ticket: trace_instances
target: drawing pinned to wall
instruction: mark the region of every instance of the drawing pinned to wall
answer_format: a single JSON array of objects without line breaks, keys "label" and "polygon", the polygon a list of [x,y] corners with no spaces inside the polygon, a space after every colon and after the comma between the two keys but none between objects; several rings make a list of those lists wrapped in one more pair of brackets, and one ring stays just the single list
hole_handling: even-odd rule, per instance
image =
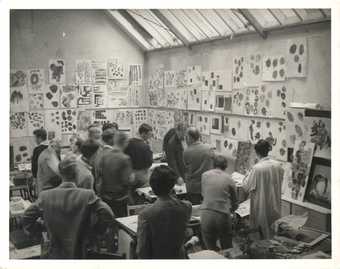
[{"label": "drawing pinned to wall", "polygon": [[164,71],[164,87],[167,88],[172,88],[176,87],[176,71],[170,70],[168,71]]},{"label": "drawing pinned to wall", "polygon": [[153,128],[153,133],[154,139],[159,140],[163,140],[163,139],[165,135],[169,130],[169,129],[173,128],[175,123],[174,120],[174,112],[172,111],[168,111],[154,110],[152,109],[148,111],[148,121]]},{"label": "drawing pinned to wall", "polygon": [[215,111],[218,112],[222,112],[231,113],[232,109],[232,94],[228,92],[226,92],[216,91],[215,94],[216,94],[215,99]]},{"label": "drawing pinned to wall", "polygon": [[131,130],[132,120],[133,113],[129,110],[112,110],[112,121],[116,122],[118,125],[120,130]]},{"label": "drawing pinned to wall", "polygon": [[93,117],[92,120],[93,123],[98,123],[102,125],[102,124],[106,123],[111,122],[112,118],[112,110],[102,109],[98,110],[94,110],[92,116]]},{"label": "drawing pinned to wall", "polygon": [[28,87],[30,92],[41,92],[45,89],[43,88],[45,83],[44,69],[29,69],[28,72]]},{"label": "drawing pinned to wall", "polygon": [[201,91],[200,87],[194,86],[190,86],[192,87],[187,88],[188,96],[188,109],[191,110],[196,110],[200,111],[201,109],[201,97],[202,99]]},{"label": "drawing pinned to wall", "polygon": [[77,60],[76,63],[76,80],[77,84],[89,84],[93,83],[94,73],[91,60]]},{"label": "drawing pinned to wall", "polygon": [[136,134],[138,133],[138,129],[142,123],[147,123],[148,121],[148,117],[147,113],[148,113],[146,109],[137,109],[133,111],[133,119],[132,117],[133,125],[133,134],[137,135]]},{"label": "drawing pinned to wall", "polygon": [[287,77],[306,77],[307,73],[307,39],[305,38],[297,38],[293,39],[289,39],[287,42]]},{"label": "drawing pinned to wall", "polygon": [[261,54],[257,53],[249,55],[246,59],[246,71],[245,69],[246,74],[245,78],[245,82],[247,86],[256,86],[261,82],[262,78],[262,58]]},{"label": "drawing pinned to wall", "polygon": [[211,145],[211,136],[209,135],[201,134],[200,141],[204,144]]},{"label": "drawing pinned to wall", "polygon": [[311,166],[313,155],[315,145],[304,140],[296,140],[294,148],[294,155],[292,165],[292,172],[290,180],[288,183],[288,187],[283,195],[294,200],[303,201],[308,181],[309,174]]},{"label": "drawing pinned to wall", "polygon": [[86,132],[87,134],[88,128],[92,122],[92,111],[86,110],[80,110],[82,111],[78,111],[77,118],[77,132]]},{"label": "drawing pinned to wall", "polygon": [[26,71],[22,70],[10,70],[10,87],[22,87],[26,85],[27,75]]},{"label": "drawing pinned to wall", "polygon": [[246,85],[244,84],[245,78],[245,58],[244,56],[240,56],[238,57],[234,57],[233,60],[233,81],[232,79],[233,85],[233,89],[239,89],[244,87]]},{"label": "drawing pinned to wall", "polygon": [[214,111],[215,105],[215,91],[213,90],[202,90],[202,111]]},{"label": "drawing pinned to wall", "polygon": [[265,98],[266,96],[264,92],[265,87],[257,88],[259,87],[249,87],[245,89],[245,95],[244,114],[247,115],[251,115],[255,116],[260,115],[266,116],[268,114],[267,109],[268,109],[265,105]]},{"label": "drawing pinned to wall", "polygon": [[248,119],[235,117],[224,116],[223,119],[223,132],[227,138],[228,137],[235,139],[242,140],[246,141],[249,140],[249,131],[248,127],[249,125],[249,121]]},{"label": "drawing pinned to wall", "polygon": [[222,132],[223,127],[222,124],[222,116],[220,115],[212,115],[211,118],[211,126],[210,133],[215,134],[221,134]]},{"label": "drawing pinned to wall", "polygon": [[148,83],[148,84],[147,88],[150,89],[159,90],[164,88],[164,72],[163,68],[159,67],[153,72],[149,78]]},{"label": "drawing pinned to wall", "polygon": [[218,71],[210,71],[202,72],[202,79],[201,77],[202,85],[202,89],[205,90],[227,91],[231,91],[231,79],[228,72],[220,70],[216,70]]},{"label": "drawing pinned to wall", "polygon": [[94,85],[93,88],[93,93],[92,95],[93,99],[92,101],[93,107],[98,108],[103,108],[107,106],[107,86],[105,85]]},{"label": "drawing pinned to wall", "polygon": [[186,77],[187,86],[188,85],[195,85],[200,83],[201,81],[202,73],[201,66],[199,65],[194,65],[192,66],[188,66],[186,72],[187,79]]},{"label": "drawing pinned to wall", "polygon": [[33,131],[36,129],[39,129],[44,127],[44,121],[45,117],[43,112],[28,112],[28,135],[33,135]]},{"label": "drawing pinned to wall", "polygon": [[285,118],[286,116],[287,109],[288,105],[291,101],[291,93],[288,89],[286,85],[278,85],[274,84],[276,85],[265,85],[268,89],[267,95],[271,95],[271,104],[270,111],[272,116],[275,117]]},{"label": "drawing pinned to wall", "polygon": [[42,93],[32,93],[30,94],[29,95],[29,110],[39,110],[44,109],[44,94]]},{"label": "drawing pinned to wall", "polygon": [[245,94],[243,90],[233,90],[232,99],[232,112],[233,114],[237,114],[242,115],[244,112],[245,98]]},{"label": "drawing pinned to wall", "polygon": [[155,89],[148,89],[148,100],[147,100],[149,105],[152,106],[157,106],[158,104],[158,97],[157,90]]},{"label": "drawing pinned to wall", "polygon": [[278,55],[274,56],[267,56],[263,57],[263,63],[262,67],[263,69],[262,76],[262,80],[265,81],[282,81],[286,80],[286,60],[284,56],[281,56]]},{"label": "drawing pinned to wall", "polygon": [[45,109],[54,109],[59,108],[60,104],[60,98],[61,90],[61,86],[56,84],[51,84],[47,87],[47,91],[45,92],[44,101],[44,105]]},{"label": "drawing pinned to wall", "polygon": [[51,59],[49,62],[49,83],[52,84],[65,84],[65,73],[66,75],[65,68],[65,61],[62,59]]},{"label": "drawing pinned to wall", "polygon": [[189,126],[196,126],[197,120],[197,115],[195,113],[189,112],[188,115],[188,122]]},{"label": "drawing pinned to wall", "polygon": [[77,90],[76,86],[72,85],[63,85],[61,88],[60,107],[63,108],[76,108],[77,106],[77,102],[76,97],[77,99]]},{"label": "drawing pinned to wall", "polygon": [[263,138],[263,121],[258,119],[250,119],[250,123],[248,129],[249,127],[249,140],[252,142],[250,143],[256,144],[259,140]]},{"label": "drawing pinned to wall", "polygon": [[115,58],[116,59],[108,59],[107,63],[108,73],[108,79],[125,79],[126,76],[125,71],[126,71],[123,63],[120,62],[119,59]]},{"label": "drawing pinned to wall", "polygon": [[[206,135],[210,135],[211,121],[210,115],[206,114],[198,114],[197,113],[196,118],[197,116],[196,125],[201,134]],[[218,126],[213,126],[216,127],[220,127]]]},{"label": "drawing pinned to wall", "polygon": [[263,123],[263,130],[262,128],[263,135],[263,139],[267,140],[272,146],[272,151],[269,152],[269,155],[283,161],[287,161],[288,149],[288,145],[286,135],[286,126],[284,121],[270,120],[265,120]]},{"label": "drawing pinned to wall", "polygon": [[27,137],[23,137],[19,138],[11,138],[10,144],[13,146],[14,163],[16,164],[25,163],[29,163],[31,160],[31,155],[33,150],[31,142],[29,138]]},{"label": "drawing pinned to wall", "polygon": [[288,145],[289,147],[293,147],[295,143],[295,142],[298,138],[299,140],[304,139],[308,136],[308,132],[309,128],[304,116],[304,109],[292,108],[287,109],[286,117],[287,137],[288,141]]},{"label": "drawing pinned to wall", "polygon": [[48,133],[48,138],[49,140],[53,138],[61,139],[61,122],[62,120],[61,115],[61,111],[57,110],[45,110],[45,127]]},{"label": "drawing pinned to wall", "polygon": [[80,107],[90,107],[92,104],[93,86],[89,85],[78,85],[76,86],[77,92],[77,106]]},{"label": "drawing pinned to wall", "polygon": [[61,130],[62,134],[67,134],[76,132],[77,128],[77,111],[74,109],[64,109],[66,110],[61,110]]},{"label": "drawing pinned to wall", "polygon": [[18,87],[10,88],[10,110],[13,112],[21,112],[28,111],[29,106],[28,99],[28,95],[27,88],[23,86],[24,87]]},{"label": "drawing pinned to wall", "polygon": [[20,137],[27,136],[28,134],[28,127],[27,112],[13,112],[15,113],[10,113],[10,136],[13,137]]},{"label": "drawing pinned to wall", "polygon": [[[135,86],[131,85],[128,90],[128,98],[126,104],[126,105],[130,104],[132,106],[144,106],[144,96],[142,87],[138,86]],[[164,97],[164,102],[167,102],[166,97]],[[165,104],[164,106],[166,106]]]},{"label": "drawing pinned to wall", "polygon": [[187,82],[186,77],[187,79],[186,70],[180,70],[176,72],[176,88],[185,88],[187,86]]},{"label": "drawing pinned to wall", "polygon": [[235,171],[241,174],[246,175],[250,170],[257,162],[258,161],[254,147],[254,145],[249,142],[239,141],[237,151],[235,165]]},{"label": "drawing pinned to wall", "polygon": [[238,142],[240,142],[237,140],[228,138],[223,136],[217,135],[211,135],[211,143],[216,153],[224,156],[229,159],[235,159],[237,155]]},{"label": "drawing pinned to wall", "polygon": [[143,76],[143,65],[139,64],[133,64],[129,65],[129,75],[128,82],[129,80],[129,85],[142,86]]},{"label": "drawing pinned to wall", "polygon": [[107,65],[106,61],[92,61],[93,79],[92,79],[94,84],[99,85],[105,85],[107,82]]}]

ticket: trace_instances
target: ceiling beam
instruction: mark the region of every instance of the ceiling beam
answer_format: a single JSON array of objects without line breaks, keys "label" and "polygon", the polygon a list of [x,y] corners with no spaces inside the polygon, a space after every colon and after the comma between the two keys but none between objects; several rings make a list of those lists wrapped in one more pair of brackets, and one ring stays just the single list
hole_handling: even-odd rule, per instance
[{"label": "ceiling beam", "polygon": [[327,15],[323,9],[319,9],[320,13],[322,14],[323,18],[327,18]]},{"label": "ceiling beam", "polygon": [[275,13],[273,13],[275,12],[270,9],[268,9],[269,12],[275,19],[279,24],[280,25],[282,25],[282,23],[278,17]]},{"label": "ceiling beam", "polygon": [[292,10],[296,16],[297,18],[298,16],[298,18],[302,23],[304,21],[303,17],[301,15],[296,9],[292,9]]},{"label": "ceiling beam", "polygon": [[172,24],[168,18],[162,14],[159,10],[155,9],[151,9],[151,12],[167,27],[186,47],[190,47],[190,43],[188,39]]},{"label": "ceiling beam", "polygon": [[267,34],[263,27],[261,25],[256,19],[250,12],[249,10],[245,9],[238,9],[238,12],[252,25],[257,33],[264,39],[268,38],[267,37]]},{"label": "ceiling beam", "polygon": [[[148,48],[142,43],[131,33],[126,28],[122,23],[113,16],[109,10],[104,10],[104,14],[123,32],[134,42],[135,42],[140,49],[144,52],[148,50]],[[153,48],[154,48],[151,43],[146,40],[147,43]]]}]

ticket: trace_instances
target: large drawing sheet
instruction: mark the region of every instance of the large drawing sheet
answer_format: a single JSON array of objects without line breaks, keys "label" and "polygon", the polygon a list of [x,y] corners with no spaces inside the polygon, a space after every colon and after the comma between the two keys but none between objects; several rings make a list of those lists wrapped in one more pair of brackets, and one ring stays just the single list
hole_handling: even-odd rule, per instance
[{"label": "large drawing sheet", "polygon": [[194,85],[192,86],[187,88],[188,96],[188,109],[190,110],[194,110],[201,111],[201,102],[202,98],[201,87],[200,85]]},{"label": "large drawing sheet", "polygon": [[299,38],[289,39],[287,42],[287,77],[306,77],[307,73],[307,57],[308,53],[307,46],[307,38],[303,37],[305,38]]},{"label": "large drawing sheet", "polygon": [[199,130],[201,134],[206,135],[210,135],[211,122],[211,118],[209,114],[198,114],[196,115],[197,119],[196,125],[198,130]]},{"label": "large drawing sheet", "polygon": [[156,110],[149,110],[148,113],[149,123],[153,126],[154,138],[157,140],[163,140],[163,139],[165,135],[170,129],[174,127],[175,124],[174,119],[174,112],[172,111],[162,110],[158,110],[154,109]]},{"label": "large drawing sheet", "polygon": [[13,137],[23,137],[28,135],[28,125],[27,112],[14,112],[10,113],[10,136]]},{"label": "large drawing sheet", "polygon": [[65,73],[66,75],[65,61],[62,59],[52,59],[50,60],[49,61],[49,83],[52,84],[65,84]]},{"label": "large drawing sheet", "polygon": [[239,140],[231,139],[222,135],[211,135],[211,143],[213,147],[214,149],[215,147],[215,153],[222,155],[229,159],[235,159],[237,155],[238,141]]},{"label": "large drawing sheet", "polygon": [[213,134],[222,134],[223,126],[223,117],[220,115],[216,115],[214,114],[210,116],[211,126],[210,133]]},{"label": "large drawing sheet", "polygon": [[226,137],[228,137],[244,141],[248,141],[249,139],[249,123],[250,125],[249,119],[232,116],[224,116],[223,119],[223,132]]},{"label": "large drawing sheet", "polygon": [[35,110],[40,110],[44,109],[44,94],[42,93],[30,93],[29,96],[29,109],[30,111]]},{"label": "large drawing sheet", "polygon": [[232,95],[232,113],[234,114],[243,115],[244,113],[244,109],[246,96],[245,95],[245,91],[241,89],[237,90],[233,90]]},{"label": "large drawing sheet", "polygon": [[75,109],[67,109],[63,110],[60,110],[61,116],[61,133],[64,134],[69,134],[76,133],[77,129],[77,110]]},{"label": "large drawing sheet", "polygon": [[259,140],[263,139],[263,127],[264,121],[261,119],[253,118],[249,120],[248,130],[249,129],[248,133],[249,135],[249,140],[252,142],[250,143],[256,144]]},{"label": "large drawing sheet", "polygon": [[272,120],[266,119],[268,120],[264,120],[262,128],[263,135],[263,139],[264,139],[270,142],[272,146],[272,151],[269,152],[269,155],[274,157],[279,160],[286,161],[287,161],[288,147],[288,145],[286,135],[286,128],[285,121]]},{"label": "large drawing sheet", "polygon": [[215,107],[215,90],[213,89],[209,89],[211,90],[202,90],[201,95],[202,93],[202,111],[214,111]]},{"label": "large drawing sheet", "polygon": [[245,115],[256,116],[269,116],[270,110],[270,100],[267,95],[266,90],[267,88],[263,85],[260,87],[249,87],[245,89],[244,90],[245,99],[244,102],[244,113]]},{"label": "large drawing sheet", "polygon": [[18,138],[11,138],[10,143],[13,147],[14,162],[15,164],[24,163],[28,163],[31,161],[31,157],[33,149],[33,146],[31,142],[29,137],[22,137]]},{"label": "large drawing sheet", "polygon": [[283,195],[288,198],[300,201],[303,201],[308,182],[309,175],[313,156],[314,149],[315,145],[312,143],[310,143],[306,140],[301,140],[299,139],[295,141],[293,162],[292,163],[292,170],[291,177],[285,192]]},{"label": "large drawing sheet", "polygon": [[30,111],[32,112],[28,112],[28,135],[30,136],[32,135],[33,137],[33,131],[37,129],[44,128],[44,118],[45,120],[44,112],[40,111],[42,112],[35,111],[35,112]]},{"label": "large drawing sheet", "polygon": [[76,86],[77,92],[77,106],[80,107],[90,107],[92,106],[93,96],[92,98],[93,92],[93,86],[91,85],[78,85]]},{"label": "large drawing sheet", "polygon": [[246,86],[245,81],[246,73],[246,61],[244,56],[236,56],[238,57],[234,57],[232,63],[233,67],[233,71],[232,76],[233,76],[232,83],[232,88],[235,89],[240,89]]},{"label": "large drawing sheet", "polygon": [[168,71],[164,71],[164,87],[167,88],[172,88],[176,87],[176,71],[172,70],[166,70]]},{"label": "large drawing sheet", "polygon": [[92,67],[92,61],[90,60],[77,60],[76,63],[76,83],[79,84],[92,84],[93,82],[94,75],[94,71]]},{"label": "large drawing sheet", "polygon": [[184,88],[187,86],[187,82],[186,78],[187,80],[186,70],[180,70],[176,72],[176,88]]},{"label": "large drawing sheet", "polygon": [[246,71],[245,84],[248,86],[257,86],[262,80],[262,55],[259,53],[254,53],[246,57]]},{"label": "large drawing sheet", "polygon": [[305,139],[308,137],[309,129],[307,121],[305,119],[304,113],[304,109],[296,108],[289,108],[287,111],[286,115],[286,119],[287,137],[288,147],[292,147],[295,145],[295,141],[298,140]]},{"label": "large drawing sheet", "polygon": [[[143,88],[140,86],[131,85],[129,88],[128,95],[129,99],[128,102],[131,106],[135,106],[139,107],[144,106],[144,97]],[[164,98],[164,104],[167,102],[166,97],[162,97]],[[167,105],[163,105],[165,106]]]},{"label": "large drawing sheet", "polygon": [[93,77],[93,83],[97,85],[105,85],[107,82],[107,65],[106,61],[92,61]]},{"label": "large drawing sheet", "polygon": [[45,127],[48,133],[48,135],[49,139],[54,138],[62,139],[61,138],[61,120],[62,122],[61,114],[61,110],[45,110]]},{"label": "large drawing sheet", "polygon": [[111,58],[113,59],[108,59],[107,64],[108,79],[125,79],[126,75],[126,72],[124,64],[120,62],[120,60],[116,58]]},{"label": "large drawing sheet", "polygon": [[27,75],[26,71],[17,69],[11,69],[10,72],[10,87],[22,87],[27,85]]},{"label": "large drawing sheet", "polygon": [[60,101],[61,89],[61,85],[55,84],[50,84],[46,89],[46,91],[44,97],[44,108],[47,109],[56,109],[60,107]]},{"label": "large drawing sheet", "polygon": [[116,110],[112,110],[112,121],[117,123],[119,127],[120,130],[130,130],[132,126],[132,122],[133,112],[129,110],[122,110],[114,109]]},{"label": "large drawing sheet", "polygon": [[281,193],[284,197],[284,194],[289,192],[288,189],[289,188],[288,185],[291,184],[291,179],[292,163],[288,162],[281,162],[280,160],[280,164],[284,171],[282,186],[281,191]]},{"label": "large drawing sheet", "polygon": [[107,107],[107,99],[108,101],[107,94],[107,85],[95,84],[93,87],[92,102],[92,106],[95,108],[103,108]]},{"label": "large drawing sheet", "polygon": [[94,123],[98,123],[102,125],[105,123],[111,122],[112,120],[112,110],[106,109],[97,109],[99,110],[94,110],[92,116],[92,122]]},{"label": "large drawing sheet", "polygon": [[186,72],[186,79],[187,85],[195,85],[200,83],[201,81],[202,73],[202,69],[200,65],[194,65],[192,66],[188,66]]},{"label": "large drawing sheet", "polygon": [[38,69],[29,69],[28,72],[28,88],[30,92],[41,92],[44,90],[45,80],[44,69],[40,69],[36,68]]},{"label": "large drawing sheet", "polygon": [[63,85],[61,88],[60,107],[63,108],[76,108],[77,106],[77,89],[75,85]]},{"label": "large drawing sheet", "polygon": [[265,81],[282,81],[286,80],[286,60],[284,56],[282,55],[274,55],[272,56],[264,56],[263,58],[263,62],[262,69],[263,67],[262,80]]},{"label": "large drawing sheet", "polygon": [[10,90],[10,111],[13,112],[23,112],[28,111],[29,106],[28,93],[27,88],[24,86],[20,87],[11,87]]},{"label": "large drawing sheet", "polygon": [[143,65],[139,64],[130,64],[129,67],[129,75],[128,79],[129,85],[142,86],[143,78]]},{"label": "large drawing sheet", "polygon": [[148,123],[148,110],[146,109],[136,109],[132,111],[133,115],[133,120],[132,118],[133,124],[133,134],[136,135],[137,135],[138,131],[139,128],[142,123]]},{"label": "large drawing sheet", "polygon": [[246,175],[257,162],[257,157],[255,152],[254,145],[249,142],[239,141],[237,151],[235,165],[235,171],[243,175]]},{"label": "large drawing sheet", "polygon": [[216,90],[219,91],[226,91],[231,92],[232,90],[232,77],[231,73],[230,73],[225,70],[218,70],[214,71],[214,76],[211,77],[213,81],[212,82],[214,85],[214,80],[216,80]]},{"label": "large drawing sheet", "polygon": [[267,89],[267,96],[270,96],[269,100],[270,104],[270,115],[273,117],[285,118],[288,106],[292,100],[292,88],[288,88],[287,84],[278,83],[274,83],[269,85],[269,84],[265,86]]}]

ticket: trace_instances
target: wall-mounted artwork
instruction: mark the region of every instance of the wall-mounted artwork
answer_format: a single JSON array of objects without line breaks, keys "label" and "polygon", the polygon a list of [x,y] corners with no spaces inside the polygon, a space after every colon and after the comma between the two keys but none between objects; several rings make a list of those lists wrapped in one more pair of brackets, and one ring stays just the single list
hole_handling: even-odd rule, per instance
[{"label": "wall-mounted artwork", "polygon": [[112,110],[112,121],[116,122],[118,125],[120,130],[126,130],[131,129],[133,112],[129,110]]},{"label": "wall-mounted artwork", "polygon": [[289,39],[287,42],[287,77],[306,77],[307,73],[307,39],[305,38],[297,38],[293,39]]},{"label": "wall-mounted artwork", "polygon": [[61,130],[62,134],[67,134],[76,132],[77,128],[77,111],[74,109],[66,109],[60,111],[61,115]]},{"label": "wall-mounted artwork", "polygon": [[244,56],[240,56],[238,57],[234,57],[233,60],[233,80],[232,78],[233,85],[233,89],[239,89],[244,87],[246,85],[244,84],[245,78],[245,58]]},{"label": "wall-mounted artwork", "polygon": [[52,84],[65,84],[65,73],[66,75],[65,69],[66,71],[65,65],[65,61],[62,59],[51,59],[49,62],[49,83]]},{"label": "wall-mounted artwork", "polygon": [[98,108],[105,108],[107,105],[107,86],[105,85],[94,85],[93,87],[93,91],[92,98],[93,96],[92,103],[93,107]]},{"label": "wall-mounted artwork", "polygon": [[196,126],[197,120],[197,115],[195,113],[189,112],[188,115],[188,122],[189,126]]},{"label": "wall-mounted artwork", "polygon": [[48,133],[48,136],[49,140],[53,138],[61,139],[61,123],[62,119],[61,114],[61,110],[45,110],[45,127]]},{"label": "wall-mounted artwork", "polygon": [[21,112],[28,111],[29,105],[28,96],[28,92],[26,87],[24,86],[22,87],[18,87],[10,88],[10,110],[13,112]]},{"label": "wall-mounted artwork", "polygon": [[33,135],[33,131],[37,129],[44,128],[44,121],[45,117],[43,112],[28,112],[28,135],[31,136]]},{"label": "wall-mounted artwork", "polygon": [[138,131],[139,126],[143,123],[147,123],[148,120],[147,115],[147,110],[145,109],[137,109],[133,111],[133,122],[135,134],[137,130]]},{"label": "wall-mounted artwork", "polygon": [[60,104],[61,85],[55,84],[50,84],[47,88],[44,97],[44,108],[47,109],[55,109],[59,108]]},{"label": "wall-mounted artwork", "polygon": [[192,86],[188,88],[187,87],[188,95],[188,109],[191,110],[196,110],[200,111],[201,109],[201,103],[202,97],[201,92],[201,88],[196,86]]},{"label": "wall-mounted artwork", "polygon": [[211,121],[210,115],[208,114],[197,114],[196,117],[197,117],[196,122],[197,129],[199,130],[201,134],[206,135],[210,135]]},{"label": "wall-mounted artwork", "polygon": [[213,134],[221,134],[223,129],[222,116],[220,115],[211,115],[211,127],[210,132]]},{"label": "wall-mounted artwork", "polygon": [[263,125],[263,120],[257,119],[250,119],[249,126],[248,125],[249,131],[249,139],[251,142],[251,143],[255,144],[261,139],[263,139],[263,129],[262,131]]},{"label": "wall-mounted artwork", "polygon": [[31,142],[29,138],[27,137],[23,137],[19,138],[11,138],[10,144],[13,146],[14,163],[16,164],[25,163],[29,163],[31,160],[31,155],[33,150]]},{"label": "wall-mounted artwork", "polygon": [[30,92],[41,92],[44,90],[45,80],[44,69],[29,69],[28,72],[28,88]]},{"label": "wall-mounted artwork", "polygon": [[92,122],[92,111],[86,110],[79,110],[77,116],[77,131],[80,132],[86,132],[87,134],[88,128]]},{"label": "wall-mounted artwork", "polygon": [[282,81],[286,80],[286,60],[284,56],[280,55],[276,55],[274,56],[267,56],[263,57],[263,62],[262,69],[263,67],[262,80],[265,81]]},{"label": "wall-mounted artwork", "polygon": [[329,209],[331,208],[331,161],[321,158],[313,158],[310,174],[305,195],[305,200],[307,201]]},{"label": "wall-mounted artwork", "polygon": [[209,90],[202,90],[201,95],[202,93],[202,111],[214,111],[215,107],[215,90],[211,89]]},{"label": "wall-mounted artwork", "polygon": [[92,104],[93,86],[91,85],[78,85],[76,86],[77,92],[77,106],[80,107],[90,107]]},{"label": "wall-mounted artwork", "polygon": [[126,72],[124,64],[119,61],[119,59],[115,58],[117,59],[108,59],[107,64],[108,79],[125,79],[126,76]]},{"label": "wall-mounted artwork", "polygon": [[216,112],[220,112],[231,113],[232,111],[232,94],[227,92],[217,91],[215,93],[215,110]]},{"label": "wall-mounted artwork", "polygon": [[[112,108],[114,108],[125,107],[129,105],[129,92],[127,88],[125,91],[115,92],[108,92],[107,95],[107,99],[106,101],[107,107]],[[102,101],[105,102],[105,100]]]},{"label": "wall-mounted artwork", "polygon": [[267,89],[268,89],[267,94],[267,95],[271,94],[270,110],[271,116],[275,117],[284,118],[286,117],[286,113],[288,106],[291,101],[291,96],[292,94],[288,88],[285,84],[281,84],[277,85],[278,84],[275,84],[271,85],[266,85]]},{"label": "wall-mounted artwork", "polygon": [[246,71],[245,82],[247,86],[256,86],[261,82],[262,78],[262,58],[261,54],[257,53],[256,53],[249,55],[246,59]]},{"label": "wall-mounted artwork", "polygon": [[245,96],[244,90],[233,90],[232,97],[232,113],[235,114],[242,115],[244,114]]},{"label": "wall-mounted artwork", "polygon": [[202,85],[202,89],[205,90],[229,91],[231,91],[231,78],[229,77],[227,72],[222,70],[219,70],[215,71],[210,71],[202,72],[202,79],[201,77]]},{"label": "wall-mounted artwork", "polygon": [[170,129],[174,127],[175,122],[174,121],[174,112],[172,111],[167,111],[163,110],[163,111],[159,110],[155,110],[151,109],[152,110],[148,110],[148,121],[153,128],[153,133],[154,139],[159,140],[163,140],[163,139],[165,135]]},{"label": "wall-mounted artwork", "polygon": [[248,141],[249,139],[249,119],[244,118],[234,117],[224,116],[223,119],[223,132],[227,138],[228,137],[244,141]]},{"label": "wall-mounted artwork", "polygon": [[[140,106],[138,107],[144,106],[144,94],[143,89],[141,86],[137,86],[131,85],[128,90],[128,100],[127,104],[129,104],[132,106]],[[165,107],[167,101],[165,96],[163,103]],[[123,102],[125,102],[124,100]]]},{"label": "wall-mounted artwork", "polygon": [[269,116],[270,112],[270,99],[266,93],[266,89],[268,89],[263,85],[260,87],[249,87],[245,89],[245,93],[244,94],[245,98],[244,103],[244,113],[245,115],[258,116]]},{"label": "wall-mounted artwork", "polygon": [[92,61],[93,77],[93,83],[97,85],[105,85],[107,82],[107,65],[106,61]]},{"label": "wall-mounted artwork", "polygon": [[296,200],[303,201],[305,193],[307,187],[308,179],[312,161],[314,149],[314,144],[310,143],[305,140],[296,140],[294,148],[294,155],[292,165],[292,172],[290,180],[286,189],[286,191],[283,195],[286,197]]},{"label": "wall-mounted artwork", "polygon": [[186,82],[187,80],[187,85],[195,85],[201,83],[202,70],[200,65],[195,65],[191,66],[188,66],[186,72],[186,77],[187,75]]},{"label": "wall-mounted artwork", "polygon": [[102,124],[107,123],[112,121],[112,110],[104,109],[100,109],[98,110],[94,110],[92,116],[93,116],[92,121],[94,123],[98,123],[102,125]]},{"label": "wall-mounted artwork", "polygon": [[257,162],[257,157],[255,152],[254,145],[249,142],[247,142],[239,141],[237,151],[235,165],[235,171],[244,175],[246,175],[250,170]]},{"label": "wall-mounted artwork", "polygon": [[79,84],[92,84],[93,82],[94,74],[92,66],[92,61],[90,60],[77,60],[76,63],[76,83]]},{"label": "wall-mounted artwork", "polygon": [[286,113],[286,123],[287,131],[288,147],[293,147],[297,139],[306,139],[308,135],[309,128],[306,120],[305,119],[304,113],[304,109],[294,108],[289,108]]},{"label": "wall-mounted artwork", "polygon": [[13,137],[21,137],[26,136],[28,135],[28,131],[27,129],[28,127],[27,112],[13,112],[15,113],[10,113],[10,136]]},{"label": "wall-mounted artwork", "polygon": [[164,71],[164,87],[167,88],[172,88],[176,87],[176,71],[170,70],[166,71]]},{"label": "wall-mounted artwork", "polygon": [[44,94],[42,93],[30,93],[29,96],[29,109],[30,111],[35,110],[39,110],[44,109]]},{"label": "wall-mounted artwork", "polygon": [[143,65],[139,64],[130,64],[129,67],[129,74],[128,81],[129,85],[142,86],[143,78]]},{"label": "wall-mounted artwork", "polygon": [[230,138],[219,135],[211,135],[211,143],[217,154],[220,154],[224,156],[229,159],[235,159],[237,155],[238,143],[239,141],[234,139],[230,139]]},{"label": "wall-mounted artwork", "polygon": [[187,82],[186,78],[187,78],[186,74],[186,70],[180,70],[176,72],[176,88],[183,88],[187,86]]},{"label": "wall-mounted artwork", "polygon": [[60,107],[63,108],[76,108],[77,106],[77,90],[76,86],[72,85],[63,85],[61,88]]},{"label": "wall-mounted artwork", "polygon": [[163,68],[157,68],[151,75],[149,78],[148,84],[147,88],[150,89],[157,89],[157,90],[165,88],[164,87],[164,72]]},{"label": "wall-mounted artwork", "polygon": [[27,78],[27,74],[26,71],[22,70],[10,70],[10,87],[22,87],[26,85]]}]

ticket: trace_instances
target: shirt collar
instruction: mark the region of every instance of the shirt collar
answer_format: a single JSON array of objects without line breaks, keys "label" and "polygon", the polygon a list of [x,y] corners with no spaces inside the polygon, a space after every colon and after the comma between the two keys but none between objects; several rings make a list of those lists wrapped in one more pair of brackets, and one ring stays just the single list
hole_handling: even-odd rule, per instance
[{"label": "shirt collar", "polygon": [[42,145],[47,145],[48,146],[49,145],[48,140],[43,140],[45,141],[40,142],[39,146]]},{"label": "shirt collar", "polygon": [[102,147],[104,148],[113,149],[113,147],[107,144],[106,144]]},{"label": "shirt collar", "polygon": [[76,184],[73,182],[62,182],[59,186],[59,188],[77,188]]}]

